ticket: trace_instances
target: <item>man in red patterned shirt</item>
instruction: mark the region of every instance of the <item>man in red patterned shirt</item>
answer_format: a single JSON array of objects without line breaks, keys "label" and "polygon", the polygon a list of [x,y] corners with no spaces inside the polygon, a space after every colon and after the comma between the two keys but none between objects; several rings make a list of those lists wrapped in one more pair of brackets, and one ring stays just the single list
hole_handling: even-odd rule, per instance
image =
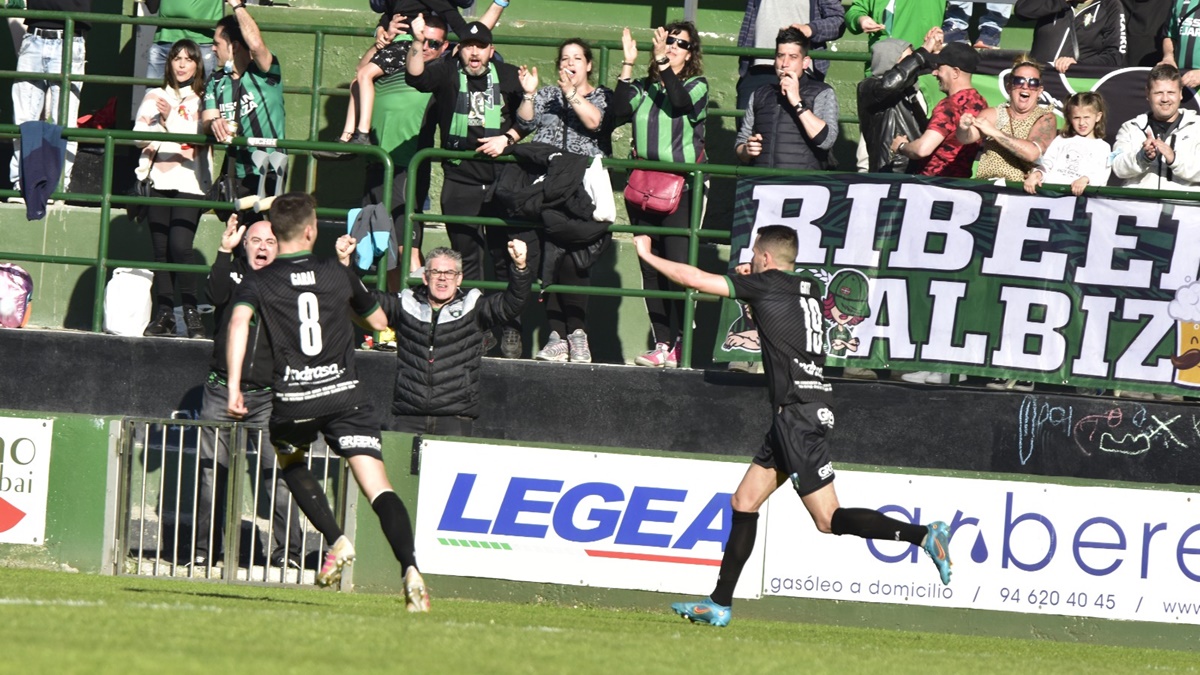
[{"label": "man in red patterned shirt", "polygon": [[918,138],[910,141],[905,135],[896,136],[891,145],[891,152],[901,154],[911,159],[909,172],[929,176],[956,177],[971,177],[972,166],[979,149],[979,143],[961,144],[956,136],[959,120],[964,114],[979,115],[988,105],[984,98],[972,87],[971,78],[977,69],[979,58],[978,53],[966,43],[950,43],[933,56],[936,66],[933,73],[947,97],[936,105],[925,132]]}]

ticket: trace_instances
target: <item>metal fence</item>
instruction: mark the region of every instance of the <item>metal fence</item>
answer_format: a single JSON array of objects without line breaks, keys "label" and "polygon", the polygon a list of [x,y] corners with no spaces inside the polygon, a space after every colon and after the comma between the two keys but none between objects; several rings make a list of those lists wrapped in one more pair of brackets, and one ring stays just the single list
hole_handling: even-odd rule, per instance
[{"label": "metal fence", "polygon": [[[276,584],[313,584],[325,549],[321,535],[313,529],[289,495],[264,429],[237,423],[130,418],[121,422],[118,496],[115,529],[114,574]],[[344,522],[348,496],[354,488],[347,466],[321,442],[309,451],[306,461]],[[351,576],[345,575],[342,584],[351,584]]]}]

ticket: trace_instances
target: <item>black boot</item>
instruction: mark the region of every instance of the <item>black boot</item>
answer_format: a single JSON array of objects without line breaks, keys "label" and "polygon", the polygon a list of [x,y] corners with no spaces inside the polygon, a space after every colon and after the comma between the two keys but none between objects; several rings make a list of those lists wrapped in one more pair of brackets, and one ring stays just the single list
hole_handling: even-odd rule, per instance
[{"label": "black boot", "polygon": [[157,311],[156,315],[144,331],[144,336],[151,337],[172,337],[176,335],[176,327],[173,308],[160,308]]},{"label": "black boot", "polygon": [[188,305],[184,307],[183,313],[188,338],[193,339],[202,339],[207,338],[200,314],[196,307]]}]

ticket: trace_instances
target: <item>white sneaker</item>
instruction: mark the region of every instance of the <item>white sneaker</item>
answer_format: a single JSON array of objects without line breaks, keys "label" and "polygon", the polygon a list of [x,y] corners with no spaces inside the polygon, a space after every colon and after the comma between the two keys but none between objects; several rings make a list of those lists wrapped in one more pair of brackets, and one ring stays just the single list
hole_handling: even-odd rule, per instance
[{"label": "white sneaker", "polygon": [[592,358],[587,335],[582,329],[577,329],[567,336],[567,341],[569,348],[569,361],[575,363],[591,363]]},{"label": "white sneaker", "polygon": [[545,346],[535,354],[535,360],[558,362],[564,362],[568,361],[569,355],[569,345],[567,341],[562,339],[556,331],[552,331]]},{"label": "white sneaker", "polygon": [[1139,400],[1154,400],[1154,394],[1144,392],[1121,390],[1114,390],[1114,396],[1120,398]]},{"label": "white sneaker", "polygon": [[901,380],[906,382],[920,384],[928,384],[928,379],[935,374],[929,371],[917,371],[915,372],[905,373],[900,376]]}]

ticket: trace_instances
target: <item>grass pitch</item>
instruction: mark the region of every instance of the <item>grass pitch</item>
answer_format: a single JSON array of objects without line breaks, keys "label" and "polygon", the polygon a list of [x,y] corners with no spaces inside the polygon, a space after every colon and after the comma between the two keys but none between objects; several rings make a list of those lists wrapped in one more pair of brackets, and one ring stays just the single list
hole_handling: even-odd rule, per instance
[{"label": "grass pitch", "polygon": [[804,672],[809,673],[1067,673],[1197,672],[1196,654],[1039,641],[941,635],[737,619],[725,630],[690,624],[670,614],[545,605],[472,602],[434,598],[432,615],[408,615],[399,597],[165,580],[108,577],[4,568],[0,572],[0,671],[29,673],[96,672],[147,673],[403,672],[416,673],[662,673],[695,670],[710,672],[713,659],[728,673]]}]

